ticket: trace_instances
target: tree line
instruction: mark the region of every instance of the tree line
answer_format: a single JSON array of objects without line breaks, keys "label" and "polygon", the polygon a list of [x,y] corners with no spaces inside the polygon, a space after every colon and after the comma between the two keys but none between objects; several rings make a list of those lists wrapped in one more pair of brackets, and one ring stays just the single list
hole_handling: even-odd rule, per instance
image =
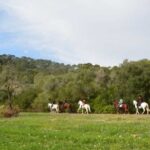
[{"label": "tree line", "polygon": [[59,101],[64,101],[64,100],[73,105],[76,110],[77,106],[78,99],[85,99],[91,106],[92,112],[97,113],[114,113],[114,108],[113,103],[114,99],[118,99],[123,98],[128,105],[131,113],[134,111],[134,107],[132,103],[133,99],[136,99],[138,95],[142,95],[144,98],[144,100],[150,104],[150,60],[145,59],[137,61],[132,61],[124,60],[119,66],[109,67],[105,67],[98,65],[93,65],[90,63],[74,65],[66,65],[62,63],[59,63],[48,60],[38,59],[34,59],[27,57],[23,57],[19,58],[15,56],[11,55],[0,55],[0,105],[9,105],[10,108],[16,105],[23,111],[48,111],[47,106],[48,102]]}]

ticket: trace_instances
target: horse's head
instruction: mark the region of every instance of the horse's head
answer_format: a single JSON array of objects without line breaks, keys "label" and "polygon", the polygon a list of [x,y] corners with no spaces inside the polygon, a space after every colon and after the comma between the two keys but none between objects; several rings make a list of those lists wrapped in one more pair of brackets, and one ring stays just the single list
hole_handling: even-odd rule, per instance
[{"label": "horse's head", "polygon": [[118,100],[114,100],[114,102],[113,103],[115,108],[119,107],[118,106]]},{"label": "horse's head", "polygon": [[78,103],[78,105],[83,105],[83,104],[82,100],[79,100]]},{"label": "horse's head", "polygon": [[136,100],[133,100],[133,104],[136,108],[137,107],[137,103],[138,104]]},{"label": "horse's head", "polygon": [[52,103],[48,103],[48,108],[51,108],[53,104]]}]

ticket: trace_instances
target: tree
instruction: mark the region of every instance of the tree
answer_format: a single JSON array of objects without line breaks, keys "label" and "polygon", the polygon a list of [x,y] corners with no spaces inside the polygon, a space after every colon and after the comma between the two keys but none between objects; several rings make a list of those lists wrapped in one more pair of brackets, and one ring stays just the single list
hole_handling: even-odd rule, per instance
[{"label": "tree", "polygon": [[10,109],[13,109],[12,103],[13,105],[13,100],[14,94],[15,96],[18,92],[19,94],[20,88],[20,84],[18,80],[17,79],[17,74],[15,69],[14,66],[10,65],[8,67],[8,65],[4,67],[3,67],[2,71],[0,75],[0,86],[1,90],[5,91],[7,94],[8,104]]}]

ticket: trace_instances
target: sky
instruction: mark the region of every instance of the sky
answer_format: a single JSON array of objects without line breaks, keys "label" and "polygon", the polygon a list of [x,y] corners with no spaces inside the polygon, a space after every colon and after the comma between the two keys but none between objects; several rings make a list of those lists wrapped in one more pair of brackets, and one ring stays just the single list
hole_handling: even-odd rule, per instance
[{"label": "sky", "polygon": [[150,0],[0,0],[0,54],[11,54],[19,57],[24,56],[38,59],[47,59],[58,62],[68,64],[90,63],[94,64],[98,64],[102,66],[113,66],[121,64],[126,58],[130,61],[135,61],[143,59],[150,59]]}]

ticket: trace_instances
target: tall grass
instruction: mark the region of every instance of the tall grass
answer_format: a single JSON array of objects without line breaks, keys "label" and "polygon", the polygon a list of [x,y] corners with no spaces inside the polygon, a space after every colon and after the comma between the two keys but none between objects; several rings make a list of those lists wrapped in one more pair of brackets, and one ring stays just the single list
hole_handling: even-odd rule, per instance
[{"label": "tall grass", "polygon": [[74,114],[66,114],[32,113],[21,113],[19,117],[11,118],[10,119],[2,118],[0,120],[0,150],[131,150],[146,150],[150,148],[150,115],[112,115],[92,114],[88,115]]}]

